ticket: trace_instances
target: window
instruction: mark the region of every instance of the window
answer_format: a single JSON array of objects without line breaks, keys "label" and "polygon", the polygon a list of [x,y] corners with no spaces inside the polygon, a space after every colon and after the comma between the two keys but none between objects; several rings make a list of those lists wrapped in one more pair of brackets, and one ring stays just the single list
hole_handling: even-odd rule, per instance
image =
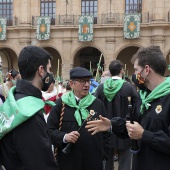
[{"label": "window", "polygon": [[125,13],[142,13],[142,0],[125,0],[126,6]]},{"label": "window", "polygon": [[7,18],[7,24],[8,26],[12,26],[12,18],[13,20],[12,16],[13,10],[12,12],[13,6],[13,0],[0,0],[0,17],[4,17]]},{"label": "window", "polygon": [[41,10],[41,14],[39,15],[44,16],[51,16],[51,25],[55,25],[55,19],[56,15],[55,17],[56,13],[56,1],[54,0],[41,0],[41,6],[40,4]]},{"label": "window", "polygon": [[81,15],[93,15],[94,17],[94,24],[97,24],[97,11],[98,1],[96,0],[82,0],[81,9]]}]

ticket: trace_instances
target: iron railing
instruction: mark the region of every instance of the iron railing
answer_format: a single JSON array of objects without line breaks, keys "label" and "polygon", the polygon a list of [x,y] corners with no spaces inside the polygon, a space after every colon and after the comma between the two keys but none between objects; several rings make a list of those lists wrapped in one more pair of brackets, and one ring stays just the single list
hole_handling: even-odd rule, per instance
[{"label": "iron railing", "polygon": [[[7,18],[7,26],[17,26],[18,24],[18,18],[15,16],[11,18]],[[5,16],[0,16],[0,18],[3,18]]]},{"label": "iron railing", "polygon": [[[104,24],[108,25],[112,24],[115,25],[119,24],[123,24],[124,20],[124,13],[108,13],[104,14],[101,14],[95,17],[94,18],[94,24],[102,25]],[[80,15],[76,15],[72,14],[74,15],[55,15],[51,16],[51,25],[78,25],[79,23],[79,19]],[[141,16],[141,23],[150,23],[154,18],[154,14],[149,14],[149,12],[147,13],[142,13]],[[17,26],[19,25],[19,21],[18,17],[15,16],[10,19],[7,19],[7,26]],[[165,22],[170,22],[170,11],[168,11],[164,18]],[[32,16],[32,26],[36,26],[36,20],[38,16]],[[1,15],[0,17],[2,17]]]},{"label": "iron railing", "polygon": [[[124,15],[126,14],[122,13],[109,13],[105,14],[102,14],[100,18],[98,19],[98,23],[101,22],[100,24],[123,24],[124,20]],[[148,23],[150,22],[149,13],[142,13],[141,16],[141,23]]]},{"label": "iron railing", "polygon": [[[109,13],[105,14],[102,14],[95,17],[94,18],[94,24],[123,24],[124,18],[124,13]],[[76,15],[72,14],[74,15],[59,15],[51,16],[51,25],[78,25],[79,21],[79,19],[80,15]],[[150,19],[149,17],[149,13],[142,13],[141,16],[141,23],[149,23]],[[39,16],[32,16],[32,25],[35,26],[36,24],[36,18]]]}]

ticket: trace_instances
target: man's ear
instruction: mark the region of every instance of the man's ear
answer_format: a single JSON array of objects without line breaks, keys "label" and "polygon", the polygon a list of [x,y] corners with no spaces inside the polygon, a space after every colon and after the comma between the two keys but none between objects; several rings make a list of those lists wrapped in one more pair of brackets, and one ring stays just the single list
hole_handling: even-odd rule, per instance
[{"label": "man's ear", "polygon": [[37,70],[39,75],[42,77],[43,77],[44,73],[44,69],[42,65],[41,64],[38,68],[38,70]]},{"label": "man's ear", "polygon": [[146,71],[149,75],[150,69],[151,69],[149,65],[146,65],[145,67],[146,69]]},{"label": "man's ear", "polygon": [[74,81],[72,80],[70,80],[70,83],[69,81],[71,89],[74,89]]}]

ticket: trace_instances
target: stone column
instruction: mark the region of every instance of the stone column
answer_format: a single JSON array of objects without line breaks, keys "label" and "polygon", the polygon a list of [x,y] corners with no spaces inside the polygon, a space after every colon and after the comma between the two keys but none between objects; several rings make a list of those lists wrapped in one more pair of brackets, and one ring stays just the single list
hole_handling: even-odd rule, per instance
[{"label": "stone column", "polygon": [[20,4],[20,9],[19,7],[20,14],[19,12],[20,20],[20,24],[29,25],[31,24],[31,19],[30,15],[31,9],[31,1],[29,0],[19,0]]},{"label": "stone column", "polygon": [[[64,32],[64,37],[65,37],[62,41],[63,51],[62,49],[63,53],[62,55],[65,57],[63,57],[63,61],[61,62],[63,62],[62,73],[63,79],[69,79],[69,72],[72,67],[73,69],[73,67],[70,63],[74,62],[73,61],[73,58],[71,58],[71,47],[72,41],[70,32],[66,32],[68,31]],[[68,38],[69,37],[71,38]]]},{"label": "stone column", "polygon": [[21,48],[27,45],[30,45],[31,43],[31,30],[30,32],[31,24],[31,0],[18,0],[18,2],[15,2],[16,9],[15,13],[19,18],[19,26],[18,24],[19,30],[20,28],[18,40]]},{"label": "stone column", "polygon": [[107,50],[106,55],[105,57],[104,55],[105,59],[104,70],[109,70],[109,68],[108,68],[111,61],[117,58],[115,57],[117,56],[114,56],[115,41],[116,40],[112,37],[109,37],[111,38],[106,38],[105,42],[106,40],[106,52]]},{"label": "stone column", "polygon": [[164,33],[165,35],[164,28],[162,28],[155,26],[152,30],[152,36],[151,41],[152,45],[156,46],[160,46],[160,48],[164,54],[164,46],[165,40]]},{"label": "stone column", "polygon": [[162,21],[165,21],[165,15],[164,10],[165,12],[165,0],[153,0],[153,12],[152,21],[156,22],[160,21],[158,22]]}]

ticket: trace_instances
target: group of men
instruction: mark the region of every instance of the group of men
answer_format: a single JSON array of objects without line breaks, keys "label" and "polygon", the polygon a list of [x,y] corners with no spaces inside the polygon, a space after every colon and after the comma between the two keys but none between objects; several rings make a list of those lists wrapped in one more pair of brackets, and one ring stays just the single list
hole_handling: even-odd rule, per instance
[{"label": "group of men", "polygon": [[[14,110],[15,114],[31,113],[32,116],[21,122],[17,126],[4,135],[0,141],[0,160],[3,166],[8,170],[48,170],[58,170],[104,170],[113,170],[113,149],[117,148],[119,156],[119,170],[131,170],[131,157],[130,148],[132,139],[138,143],[140,149],[138,153],[133,155],[132,166],[132,170],[168,170],[170,163],[170,133],[168,128],[170,124],[170,116],[169,111],[170,107],[168,98],[170,97],[170,78],[165,78],[164,76],[166,69],[166,60],[158,47],[149,47],[140,49],[131,59],[134,64],[135,74],[131,77],[136,86],[141,89],[138,97],[137,93],[132,85],[122,79],[124,72],[124,67],[122,62],[118,60],[112,61],[109,66],[111,77],[98,86],[93,96],[89,92],[92,75],[87,69],[80,67],[76,67],[70,70],[70,81],[71,91],[63,95],[55,102],[55,106],[53,106],[46,123],[44,119],[43,105],[40,101],[42,98],[41,90],[46,91],[54,80],[50,72],[51,62],[51,55],[42,48],[34,46],[28,46],[23,48],[19,55],[18,62],[18,66],[22,79],[18,80],[16,86],[11,90],[7,99],[8,103],[14,102],[9,107]],[[133,114],[128,115],[128,105],[132,105]],[[50,145],[53,144],[55,148],[55,158]],[[130,122],[129,117],[135,121]],[[34,102],[35,108],[31,107]],[[38,107],[38,102],[42,105]]]}]

